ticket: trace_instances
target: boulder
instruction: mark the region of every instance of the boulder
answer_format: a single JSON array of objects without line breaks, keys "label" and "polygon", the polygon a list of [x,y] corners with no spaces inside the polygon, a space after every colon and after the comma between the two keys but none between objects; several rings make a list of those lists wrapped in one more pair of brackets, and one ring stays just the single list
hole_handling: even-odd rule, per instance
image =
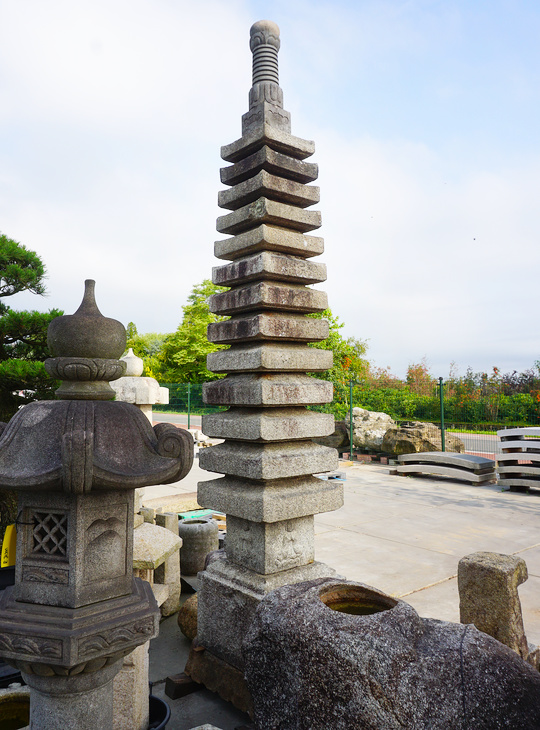
[{"label": "boulder", "polygon": [[[355,407],[352,412],[353,416],[353,445],[360,449],[370,451],[382,451],[381,447],[385,433],[391,428],[396,426],[395,422],[388,414],[381,412],[374,412],[359,407]],[[350,428],[350,411],[345,420],[346,427],[348,432]]]},{"label": "boulder", "polygon": [[179,628],[184,635],[191,640],[195,639],[197,632],[197,620],[198,600],[197,593],[195,593],[187,599],[180,608],[177,618]]},{"label": "boulder", "polygon": [[345,421],[336,421],[334,433],[326,437],[314,438],[312,439],[315,443],[337,449],[340,452],[346,450],[349,445],[349,431]]},{"label": "boulder", "polygon": [[492,730],[501,729],[538,730],[538,708],[540,704],[540,674],[509,648],[471,626],[421,618],[410,605],[364,585],[335,579],[317,580],[288,586],[272,591],[261,601],[244,642],[245,678],[253,699],[255,724],[258,730],[296,730],[303,727],[312,730],[402,730],[406,728],[417,730]]},{"label": "boulder", "polygon": [[[381,450],[385,453],[398,455],[403,454],[442,451],[441,433],[439,428],[432,423],[412,422],[407,426],[389,428],[386,432],[382,441]],[[445,450],[451,452],[464,453],[465,445],[461,440],[452,434],[445,432]]]}]

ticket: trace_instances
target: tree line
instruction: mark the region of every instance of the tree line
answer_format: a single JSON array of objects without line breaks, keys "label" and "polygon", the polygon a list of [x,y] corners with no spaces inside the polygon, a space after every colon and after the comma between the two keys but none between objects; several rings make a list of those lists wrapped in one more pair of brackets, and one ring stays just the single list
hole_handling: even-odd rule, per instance
[{"label": "tree line", "polygon": [[[168,334],[151,333],[139,334],[133,321],[128,324],[128,345],[144,362],[144,374],[155,378],[162,383],[200,383],[217,379],[224,376],[209,371],[206,366],[206,358],[209,353],[228,347],[208,342],[206,335],[208,324],[225,318],[210,312],[207,298],[212,294],[227,290],[206,279],[192,288],[186,304],[182,308],[182,318],[176,332]],[[345,391],[348,380],[362,378],[369,372],[369,364],[366,358],[367,343],[352,337],[346,338],[340,333],[344,325],[329,309],[321,313],[307,316],[327,319],[329,323],[329,337],[320,343],[310,343],[312,347],[334,351],[334,363],[330,370],[313,375],[333,382],[335,391]]]},{"label": "tree line", "polygon": [[[45,295],[46,269],[39,256],[18,242],[0,233],[0,420],[5,422],[23,405],[31,400],[52,398],[58,385],[46,372],[42,361],[48,357],[46,341],[48,323],[63,313],[53,308],[47,312],[15,310],[5,300],[21,291],[29,291],[39,296]],[[312,375],[331,381],[334,387],[334,403],[324,409],[330,410],[339,418],[344,418],[349,408],[351,381],[353,385],[353,405],[386,412],[397,420],[435,418],[438,407],[438,379],[432,376],[425,359],[409,365],[405,379],[394,376],[389,369],[376,368],[367,360],[367,342],[341,334],[344,324],[329,309],[322,313],[308,316],[327,318],[329,325],[329,337],[322,342],[309,345],[333,351],[334,363],[330,370]],[[227,346],[210,343],[206,338],[207,325],[224,318],[209,311],[208,296],[226,290],[205,279],[193,287],[182,310],[179,325],[173,333],[139,333],[135,324],[130,322],[127,328],[127,344],[144,362],[144,374],[155,378],[162,383],[200,383],[224,377],[207,370],[206,355]],[[462,377],[458,375],[453,364],[444,385],[445,407],[449,419],[499,423],[503,419],[526,423],[537,423],[540,418],[540,361],[536,361],[532,369],[503,373],[495,366],[491,372],[473,372],[470,367]]]}]

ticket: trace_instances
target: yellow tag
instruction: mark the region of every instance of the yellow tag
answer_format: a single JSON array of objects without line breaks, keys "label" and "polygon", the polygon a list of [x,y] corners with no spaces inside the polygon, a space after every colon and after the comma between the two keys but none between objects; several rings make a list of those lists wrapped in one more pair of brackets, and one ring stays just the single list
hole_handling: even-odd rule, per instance
[{"label": "yellow tag", "polygon": [[3,539],[1,557],[1,567],[3,568],[15,565],[16,559],[16,524],[7,525]]}]

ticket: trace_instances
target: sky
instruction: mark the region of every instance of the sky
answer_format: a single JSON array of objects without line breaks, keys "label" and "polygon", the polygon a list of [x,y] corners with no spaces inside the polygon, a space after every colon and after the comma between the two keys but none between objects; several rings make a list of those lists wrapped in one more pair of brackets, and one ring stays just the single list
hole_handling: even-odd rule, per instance
[{"label": "sky", "polygon": [[220,147],[239,138],[251,83],[250,25],[266,17],[281,28],[280,79],[286,109],[292,113],[292,134],[316,142],[314,161],[318,163],[325,253],[318,259],[328,266],[327,290],[332,311],[344,323],[343,336],[367,340],[370,362],[403,377],[409,365],[425,358],[434,377],[447,376],[453,362],[459,371],[525,370],[540,358],[538,303],[540,215],[540,3],[535,0],[197,0],[0,0],[0,231],[40,254],[48,271],[46,299],[22,292],[9,301],[13,308],[77,310],[87,277],[96,280],[96,300],[104,315],[135,324],[140,332],[173,332],[192,286],[211,276],[212,266],[224,264],[213,256],[219,189]]}]

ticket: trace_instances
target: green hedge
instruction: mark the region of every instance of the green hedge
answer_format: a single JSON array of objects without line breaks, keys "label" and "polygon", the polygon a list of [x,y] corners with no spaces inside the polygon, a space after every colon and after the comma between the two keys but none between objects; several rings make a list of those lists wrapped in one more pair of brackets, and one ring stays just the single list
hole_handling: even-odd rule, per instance
[{"label": "green hedge", "polygon": [[[459,395],[445,397],[444,408],[445,423],[449,426],[454,423],[464,424],[482,424],[501,428],[511,425],[540,425],[540,403],[531,393],[508,395],[497,394],[486,396],[474,395],[474,397]],[[397,387],[379,386],[368,382],[353,387],[353,405],[371,410],[385,412],[397,421],[417,420],[440,423],[440,400],[438,394],[430,395],[420,395],[412,392],[409,386],[404,383]],[[169,391],[169,406],[154,406],[155,410],[164,410],[188,413],[188,384],[163,384]],[[336,419],[344,419],[349,411],[349,389],[344,387],[335,390],[333,403],[322,406],[312,407],[313,410],[333,413]],[[203,404],[201,384],[192,384],[190,388],[190,411],[195,414],[214,412],[224,408]]]}]

